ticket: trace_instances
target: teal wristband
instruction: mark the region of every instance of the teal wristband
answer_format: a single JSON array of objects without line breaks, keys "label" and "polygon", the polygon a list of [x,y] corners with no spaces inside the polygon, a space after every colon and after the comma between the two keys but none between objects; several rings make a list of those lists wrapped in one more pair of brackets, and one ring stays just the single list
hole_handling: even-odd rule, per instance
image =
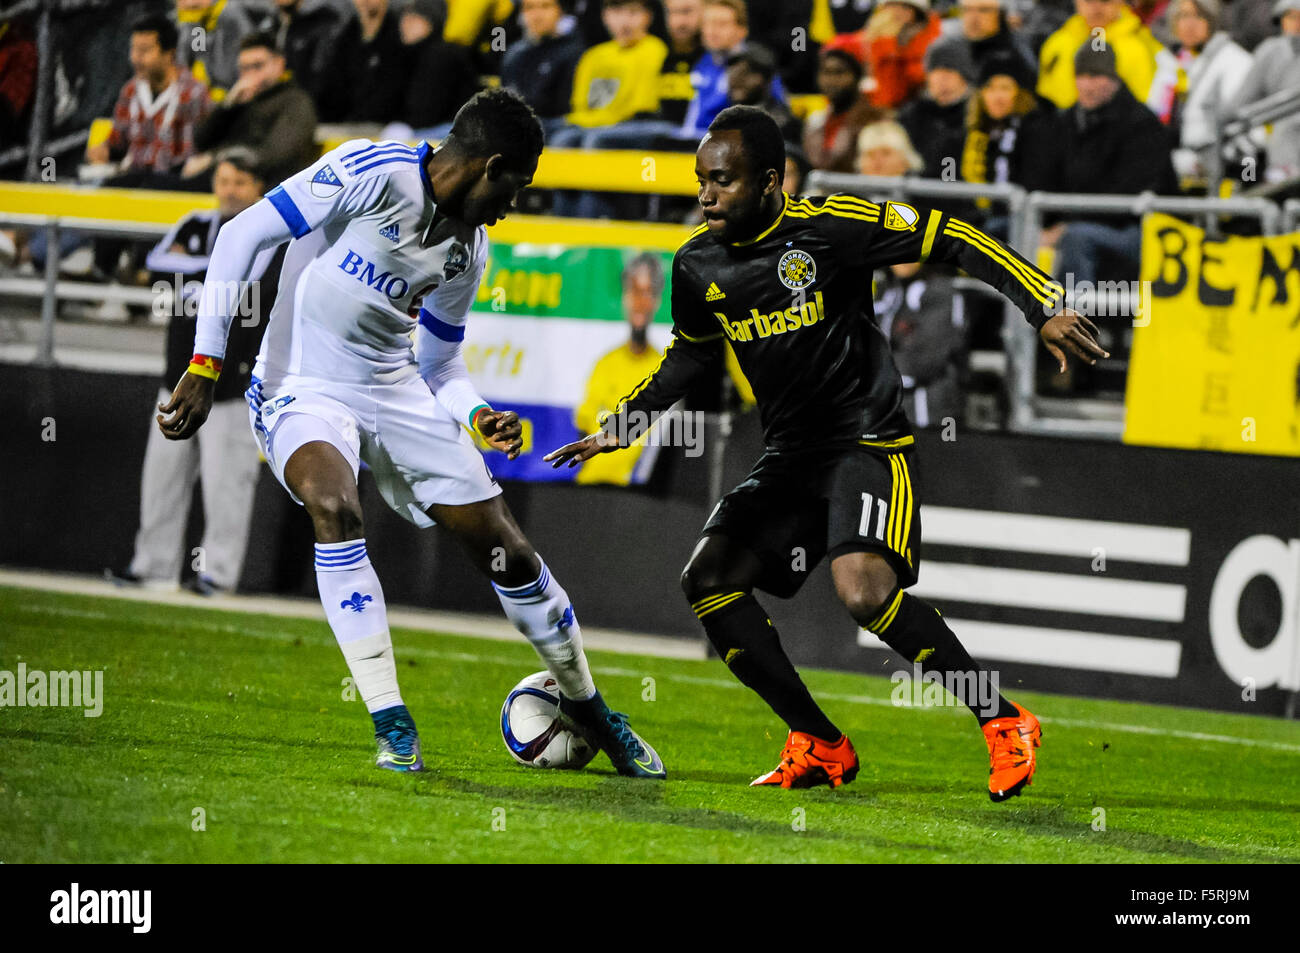
[{"label": "teal wristband", "polygon": [[484,411],[490,411],[491,407],[485,403],[479,405],[472,410],[469,416],[469,424],[471,429],[477,431],[476,421],[479,414]]}]

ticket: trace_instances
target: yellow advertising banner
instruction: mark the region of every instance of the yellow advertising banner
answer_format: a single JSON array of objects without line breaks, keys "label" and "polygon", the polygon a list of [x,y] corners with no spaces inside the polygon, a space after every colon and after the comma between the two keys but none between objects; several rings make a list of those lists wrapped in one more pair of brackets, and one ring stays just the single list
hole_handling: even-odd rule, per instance
[{"label": "yellow advertising banner", "polygon": [[1125,443],[1245,453],[1300,456],[1300,233],[1273,237],[1212,239],[1201,229],[1166,215],[1153,213],[1144,220],[1141,279],[1150,287],[1150,314],[1135,320],[1126,398]]}]

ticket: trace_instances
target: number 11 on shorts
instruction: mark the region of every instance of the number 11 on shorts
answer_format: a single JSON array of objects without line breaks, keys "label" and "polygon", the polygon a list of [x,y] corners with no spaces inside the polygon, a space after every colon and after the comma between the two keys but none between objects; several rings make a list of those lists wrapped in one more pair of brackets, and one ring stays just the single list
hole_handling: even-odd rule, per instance
[{"label": "number 11 on shorts", "polygon": [[[863,501],[863,508],[859,528],[859,536],[866,537],[871,537],[870,525],[872,513],[873,494],[863,492],[861,496]],[[888,505],[885,499],[876,500],[876,517],[875,538],[883,541],[887,521]]]}]

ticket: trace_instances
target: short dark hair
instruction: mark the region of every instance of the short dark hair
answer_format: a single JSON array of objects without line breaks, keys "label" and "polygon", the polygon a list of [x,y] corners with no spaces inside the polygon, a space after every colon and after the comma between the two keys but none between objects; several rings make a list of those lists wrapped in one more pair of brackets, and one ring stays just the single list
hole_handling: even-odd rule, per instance
[{"label": "short dark hair", "polygon": [[224,163],[229,164],[241,173],[248,174],[261,181],[265,182],[265,176],[255,152],[247,147],[237,146],[232,146],[217,153],[212,167],[214,172],[217,166]]},{"label": "short dark hair", "polygon": [[463,105],[455,115],[448,138],[466,154],[485,157],[500,153],[512,169],[523,171],[530,168],[542,152],[544,141],[541,123],[531,107],[516,92],[504,87],[498,87],[479,92]]},{"label": "short dark hair", "polygon": [[602,9],[607,9],[635,4],[644,8],[646,12],[653,16],[654,11],[650,0],[603,0],[602,5]]},{"label": "short dark hair", "polygon": [[239,41],[238,48],[240,52],[250,49],[263,48],[268,50],[275,55],[284,55],[278,45],[275,35],[267,31],[256,31],[246,35]]},{"label": "short dark hair", "polygon": [[160,48],[163,52],[176,51],[178,42],[178,31],[176,26],[168,17],[161,15],[153,15],[140,18],[132,24],[131,33],[156,33]]},{"label": "short dark hair", "polygon": [[785,159],[786,155],[784,138],[775,120],[759,107],[736,105],[722,110],[707,128],[710,133],[734,130],[740,133],[744,152],[752,164],[756,174],[761,175],[770,169],[775,169],[779,183],[784,181]]}]

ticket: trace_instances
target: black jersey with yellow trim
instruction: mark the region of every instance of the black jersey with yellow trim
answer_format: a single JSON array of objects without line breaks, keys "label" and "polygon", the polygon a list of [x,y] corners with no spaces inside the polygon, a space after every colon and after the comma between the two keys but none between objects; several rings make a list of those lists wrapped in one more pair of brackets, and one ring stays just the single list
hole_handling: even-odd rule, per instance
[{"label": "black jersey with yellow trim", "polygon": [[897,202],[876,203],[844,194],[815,198],[785,198],[780,216],[756,237],[741,243],[719,243],[701,226],[687,238],[674,257],[671,292],[674,338],[658,368],[623,400],[618,413],[630,416],[625,426],[669,406],[686,393],[696,375],[716,357],[723,341],[729,341],[755,394],[768,447],[778,450],[858,443],[883,447],[908,442],[911,430],[902,405],[903,387],[886,339],[875,321],[871,292],[871,271],[890,264],[930,260],[952,263],[1008,295],[1037,329],[1055,312],[1062,295],[1061,286],[1013,250],[972,225],[941,211]]}]

